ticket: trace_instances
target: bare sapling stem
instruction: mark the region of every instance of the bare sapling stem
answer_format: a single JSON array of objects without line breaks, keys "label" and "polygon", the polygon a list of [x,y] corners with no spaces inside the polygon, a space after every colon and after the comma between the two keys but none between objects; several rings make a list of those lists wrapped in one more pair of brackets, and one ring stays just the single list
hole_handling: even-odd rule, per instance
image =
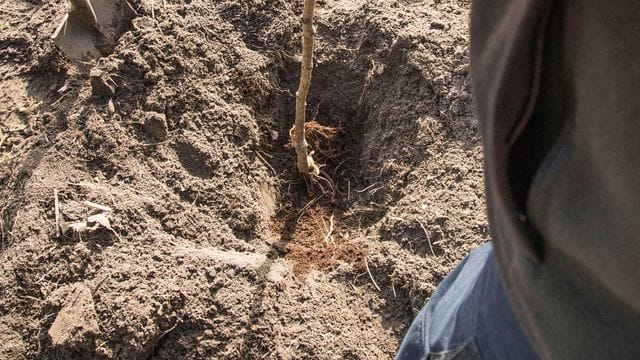
[{"label": "bare sapling stem", "polygon": [[302,20],[303,27],[302,42],[302,52],[301,73],[299,87],[296,93],[296,106],[294,132],[294,141],[297,157],[297,166],[299,171],[304,174],[313,174],[317,175],[319,171],[308,151],[308,145],[306,141],[305,134],[306,101],[310,85],[313,65],[313,45],[315,30],[313,26],[313,17],[315,5],[315,0],[304,0],[304,4]]}]

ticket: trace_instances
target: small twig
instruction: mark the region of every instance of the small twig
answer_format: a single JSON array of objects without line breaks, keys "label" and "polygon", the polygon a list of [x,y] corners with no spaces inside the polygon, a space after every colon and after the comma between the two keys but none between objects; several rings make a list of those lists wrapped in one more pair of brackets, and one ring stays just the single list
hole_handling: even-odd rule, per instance
[{"label": "small twig", "polygon": [[99,204],[89,201],[84,201],[84,205],[86,206],[102,212],[112,212],[112,209],[108,206],[103,205]]},{"label": "small twig", "polygon": [[375,184],[372,184],[361,190],[355,190],[355,192],[360,193],[362,193],[370,189],[376,185],[378,183],[373,183]]},{"label": "small twig", "polygon": [[257,157],[273,172],[274,176],[277,176],[277,172],[275,170],[263,156],[258,152],[256,152]]},{"label": "small twig", "polygon": [[350,180],[348,180],[348,192],[347,201],[350,201],[351,195],[351,191]]},{"label": "small twig", "polygon": [[325,222],[323,217],[321,216],[320,215],[320,219],[322,223],[321,225],[314,217],[314,220],[323,233],[324,234],[326,234],[328,231],[328,229]]},{"label": "small twig", "polygon": [[54,212],[55,220],[56,234],[56,238],[59,238],[61,234],[60,233],[60,208],[59,203],[58,190],[54,188]]},{"label": "small twig", "polygon": [[424,233],[426,237],[427,241],[429,245],[430,250],[433,256],[435,256],[435,252],[434,252],[432,244],[430,238],[426,229],[422,222],[418,220],[418,222]]},{"label": "small twig", "polygon": [[89,182],[84,181],[77,183],[69,182],[66,184],[80,187],[84,187],[92,189],[96,189],[102,186],[99,186],[101,185],[91,183]]},{"label": "small twig", "polygon": [[[44,281],[46,277],[52,273],[57,268],[53,268],[48,271],[48,272],[43,275],[37,280],[34,282],[37,284],[43,283],[41,282]],[[49,252],[45,249],[44,253],[48,253]],[[56,244],[52,245],[55,246],[55,245]]]},{"label": "small twig", "polygon": [[395,299],[396,297],[397,299],[397,296],[395,288],[393,281],[391,283],[392,291]]},{"label": "small twig", "polygon": [[4,243],[5,235],[4,237],[5,232],[4,225],[4,214],[6,207],[5,208],[4,206],[0,212],[0,251],[3,251],[4,249]]},{"label": "small twig", "polygon": [[112,228],[110,229],[109,229],[117,238],[118,240],[122,242],[123,240],[121,236]]},{"label": "small twig", "polygon": [[160,142],[150,143],[137,144],[139,145],[137,146],[145,146],[143,147],[152,146],[162,145],[171,142],[171,139],[163,141]]},{"label": "small twig", "polygon": [[57,315],[59,313],[55,312],[47,315],[38,321],[41,323],[45,323],[52,317]]},{"label": "small twig", "polygon": [[155,0],[152,0],[151,5],[151,14],[153,19],[155,20],[155,10],[154,12],[155,4]]},{"label": "small twig", "polygon": [[307,209],[309,208],[323,197],[327,193],[323,192],[322,194],[308,202],[301,210],[299,215],[296,221],[296,223],[298,223],[304,214]]},{"label": "small twig", "polygon": [[364,259],[365,266],[368,274],[373,284],[378,291],[378,292],[382,292],[381,291],[380,287],[379,287],[374,279],[370,270],[368,264],[366,257]]},{"label": "small twig", "polygon": [[337,173],[339,168],[345,163],[349,160],[354,159],[351,157],[349,157],[345,159],[340,162],[334,169],[334,176]]},{"label": "small twig", "polygon": [[34,301],[41,302],[39,303],[43,303],[46,301],[42,299],[40,299],[32,296],[26,295],[22,295],[24,296],[19,296],[20,298],[27,299]]},{"label": "small twig", "polygon": [[55,102],[51,104],[51,107],[57,107],[57,105],[70,93],[64,93],[66,94],[62,94]]},{"label": "small twig", "polygon": [[255,150],[266,158],[273,159],[274,157],[274,156],[265,152],[261,150]]},{"label": "small twig", "polygon": [[158,337],[157,341],[161,340],[162,338],[172,331],[177,327],[178,323],[176,322],[172,327],[165,331]]}]

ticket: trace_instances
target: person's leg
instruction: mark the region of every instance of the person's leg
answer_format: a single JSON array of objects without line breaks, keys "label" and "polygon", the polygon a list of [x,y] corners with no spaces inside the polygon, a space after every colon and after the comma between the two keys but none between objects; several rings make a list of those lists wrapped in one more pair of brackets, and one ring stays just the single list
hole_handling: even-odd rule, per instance
[{"label": "person's leg", "polygon": [[514,315],[506,297],[498,274],[491,243],[484,245],[473,251],[446,277],[420,312],[407,332],[397,354],[396,360],[423,359],[535,359],[536,356]]}]

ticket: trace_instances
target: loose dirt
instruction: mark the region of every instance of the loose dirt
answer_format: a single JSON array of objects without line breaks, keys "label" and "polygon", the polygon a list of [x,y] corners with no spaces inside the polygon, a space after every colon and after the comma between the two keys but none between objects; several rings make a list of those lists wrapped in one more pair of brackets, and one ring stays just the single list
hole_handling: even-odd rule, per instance
[{"label": "loose dirt", "polygon": [[[100,76],[91,80],[57,50],[50,37],[66,10],[65,0],[3,0],[0,12],[0,359],[391,359],[407,326],[438,283],[470,250],[488,239],[484,209],[481,143],[471,104],[468,68],[468,1],[325,0],[317,3],[317,43],[308,117],[321,125],[342,129],[330,139],[317,138],[318,158],[334,182],[335,193],[324,194],[297,174],[293,151],[287,147],[298,79],[301,1],[261,0],[253,1],[139,0],[132,3],[138,14],[111,54],[92,65]],[[54,192],[58,193],[60,223],[85,222],[96,210],[86,205],[86,200],[112,209],[107,215],[113,231],[103,228],[57,236]]]}]

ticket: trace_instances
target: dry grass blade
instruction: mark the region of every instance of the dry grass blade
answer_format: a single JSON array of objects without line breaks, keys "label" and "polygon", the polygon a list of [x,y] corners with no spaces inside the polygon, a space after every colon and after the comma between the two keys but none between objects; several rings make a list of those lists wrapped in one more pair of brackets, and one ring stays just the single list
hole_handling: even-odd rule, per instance
[{"label": "dry grass blade", "polygon": [[433,256],[435,256],[435,254],[430,238],[426,229],[422,222],[418,221],[418,223],[422,229],[426,237],[427,241],[429,245],[430,250]]},{"label": "dry grass blade", "polygon": [[364,259],[365,267],[370,278],[373,284],[378,291],[378,292],[382,292],[380,288],[374,279],[370,270],[366,257]]},{"label": "dry grass blade", "polygon": [[59,238],[61,234],[60,233],[60,209],[58,191],[57,189],[54,189],[54,213],[55,219],[56,237]]},{"label": "dry grass blade", "polygon": [[[324,238],[324,242],[327,243],[331,239],[332,242],[335,246],[335,242],[333,241],[332,234],[334,227],[334,215],[332,214],[329,219],[329,226],[326,234]],[[322,219],[323,223],[324,225],[324,219]]]},{"label": "dry grass blade", "polygon": [[1,208],[3,209],[0,212],[0,250],[4,250],[4,235],[5,231],[4,226],[4,214],[5,208]]}]

